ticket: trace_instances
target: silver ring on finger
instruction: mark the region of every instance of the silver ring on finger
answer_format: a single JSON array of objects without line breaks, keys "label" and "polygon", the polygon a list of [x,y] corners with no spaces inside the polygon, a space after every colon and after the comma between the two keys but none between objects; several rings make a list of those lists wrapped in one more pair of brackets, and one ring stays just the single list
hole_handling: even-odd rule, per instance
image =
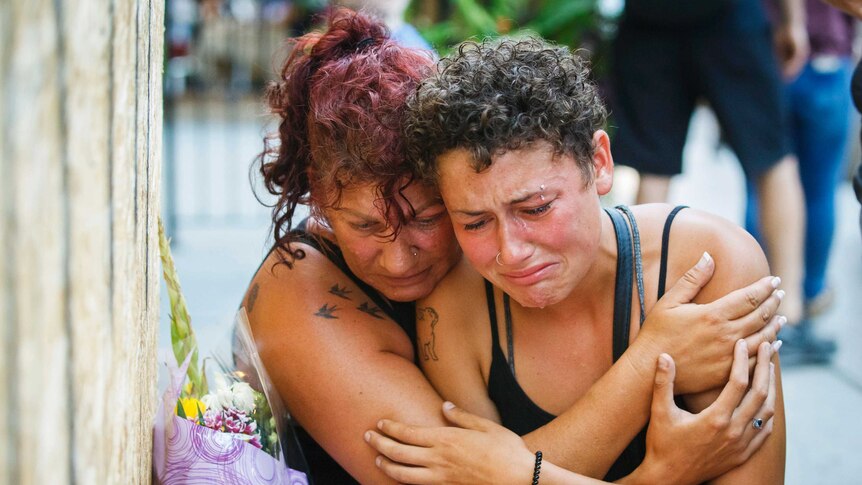
[{"label": "silver ring on finger", "polygon": [[764,424],[764,420],[760,418],[754,418],[752,421],[752,427],[757,430],[761,430],[762,429]]}]

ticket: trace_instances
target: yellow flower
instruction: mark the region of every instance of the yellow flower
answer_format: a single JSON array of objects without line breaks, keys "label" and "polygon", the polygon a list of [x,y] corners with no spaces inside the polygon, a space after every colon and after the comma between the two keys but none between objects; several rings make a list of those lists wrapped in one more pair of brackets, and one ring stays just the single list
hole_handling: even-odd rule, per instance
[{"label": "yellow flower", "polygon": [[197,399],[193,398],[180,398],[179,400],[183,407],[183,410],[186,417],[191,420],[197,420],[199,412],[202,416],[206,411],[206,407],[203,402]]}]

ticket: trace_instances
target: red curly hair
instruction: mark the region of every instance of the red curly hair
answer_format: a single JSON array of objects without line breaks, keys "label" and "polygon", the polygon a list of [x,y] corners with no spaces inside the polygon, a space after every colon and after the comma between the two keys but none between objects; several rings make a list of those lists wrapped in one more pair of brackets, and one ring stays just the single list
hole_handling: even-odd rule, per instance
[{"label": "red curly hair", "polygon": [[281,70],[280,79],[267,86],[265,99],[272,114],[280,118],[278,133],[266,137],[264,152],[259,156],[260,170],[267,190],[278,197],[272,212],[275,246],[284,249],[287,264],[304,255],[290,248],[292,220],[298,204],[308,204],[314,213],[320,215],[321,209],[338,204],[343,189],[354,184],[373,184],[385,214],[396,222],[392,230],[393,238],[402,223],[412,215],[402,212],[396,199],[416,175],[411,164],[407,162],[402,127],[407,97],[432,70],[433,60],[430,53],[404,47],[390,39],[387,29],[380,21],[344,8],[330,10],[326,30],[291,39],[292,49]]}]

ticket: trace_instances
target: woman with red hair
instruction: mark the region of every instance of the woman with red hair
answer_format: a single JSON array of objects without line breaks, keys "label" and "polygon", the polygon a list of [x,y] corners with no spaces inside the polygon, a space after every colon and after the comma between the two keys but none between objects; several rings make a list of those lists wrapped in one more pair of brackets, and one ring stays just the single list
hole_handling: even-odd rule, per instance
[{"label": "woman with red hair", "polygon": [[[275,245],[255,275],[243,300],[264,365],[295,421],[313,479],[321,483],[385,483],[390,480],[376,465],[377,452],[364,441],[365,432],[383,418],[425,426],[444,426],[443,401],[416,365],[417,352],[434,353],[433,345],[415,349],[415,300],[427,296],[462,256],[438,190],[422,181],[406,157],[402,129],[406,99],[434,68],[430,53],[405,48],[392,41],[381,23],[346,9],[331,12],[326,31],[298,37],[277,81],[267,89],[267,105],[280,122],[277,137],[268,139],[259,164],[266,188],[279,198],[273,209]],[[633,400],[647,400],[652,396],[626,389],[625,383],[639,378],[639,369],[654,368],[660,352],[670,352],[680,364],[677,378],[707,389],[725,384],[733,358],[718,341],[747,337],[752,350],[762,341],[774,339],[779,324],[771,317],[778,304],[768,277],[711,305],[687,304],[713,272],[711,261],[692,269],[652,310],[643,329],[621,360],[570,410],[539,431],[523,437],[528,444],[559,452],[559,465],[577,470],[584,462],[595,462],[598,469],[616,459],[605,450],[578,444],[609,440],[624,447],[626,432],[615,438],[620,426],[639,429],[648,421],[648,409],[616,424],[612,412]],[[732,467],[755,450],[768,433],[752,437],[742,433],[732,415],[747,415],[740,405],[744,389],[738,396],[709,408],[710,412],[687,420],[670,412],[675,406],[667,403],[663,417],[654,415],[652,429],[666,441],[654,441],[655,451],[644,463],[655,470],[684,458],[693,461],[683,474],[694,482]],[[308,204],[312,216],[295,226],[293,220],[299,204]],[[499,466],[500,476],[487,476],[487,480],[505,479],[512,466]],[[506,465],[505,449],[494,457]],[[745,368],[745,358],[737,356],[737,367]],[[747,400],[764,403],[764,395]]]}]

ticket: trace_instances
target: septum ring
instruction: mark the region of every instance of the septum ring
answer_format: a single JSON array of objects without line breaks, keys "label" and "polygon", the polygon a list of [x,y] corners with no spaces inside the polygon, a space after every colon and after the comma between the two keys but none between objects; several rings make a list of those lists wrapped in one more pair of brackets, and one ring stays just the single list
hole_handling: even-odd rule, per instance
[{"label": "septum ring", "polygon": [[502,266],[503,264],[500,259],[501,255],[501,251],[500,253],[499,251],[495,257],[495,260],[498,265]]},{"label": "septum ring", "polygon": [[763,419],[759,418],[755,418],[752,422],[752,427],[757,430],[761,430],[763,427],[764,422]]}]

